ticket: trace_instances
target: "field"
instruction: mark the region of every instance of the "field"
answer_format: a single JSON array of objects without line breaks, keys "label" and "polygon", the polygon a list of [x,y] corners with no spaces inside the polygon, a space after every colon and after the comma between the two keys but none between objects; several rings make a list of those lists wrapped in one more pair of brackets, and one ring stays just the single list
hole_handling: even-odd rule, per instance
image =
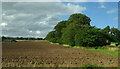
[{"label": "field", "polygon": [[86,65],[94,65],[102,67],[117,67],[118,63],[118,57],[116,56],[114,56],[97,52],[85,50],[83,49],[73,48],[62,46],[63,45],[52,44],[47,41],[21,41],[17,42],[3,42],[2,45],[3,45],[2,48],[2,59],[3,67],[80,67]]}]

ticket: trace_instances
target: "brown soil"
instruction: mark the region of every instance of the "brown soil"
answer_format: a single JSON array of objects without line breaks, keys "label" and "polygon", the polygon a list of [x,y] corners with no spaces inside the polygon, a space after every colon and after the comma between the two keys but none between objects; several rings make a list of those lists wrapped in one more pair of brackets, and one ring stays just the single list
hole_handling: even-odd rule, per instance
[{"label": "brown soil", "polygon": [[77,49],[61,46],[62,45],[50,44],[49,42],[45,41],[41,41],[39,42],[3,42],[2,45],[3,45],[2,48],[2,59],[3,67],[80,67],[82,65],[91,64],[107,67],[116,67],[118,64],[118,57],[109,55],[96,52],[79,49]]}]

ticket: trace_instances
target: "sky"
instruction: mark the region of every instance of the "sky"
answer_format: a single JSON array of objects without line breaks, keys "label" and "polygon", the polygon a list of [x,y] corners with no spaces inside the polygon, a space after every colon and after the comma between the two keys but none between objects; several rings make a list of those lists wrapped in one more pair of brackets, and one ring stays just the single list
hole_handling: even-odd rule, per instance
[{"label": "sky", "polygon": [[57,23],[63,20],[67,20],[69,18],[71,14],[80,13],[87,15],[91,20],[90,24],[93,26],[96,26],[98,28],[103,28],[109,25],[112,29],[112,27],[118,28],[118,2],[3,2],[2,5],[2,23],[0,23],[0,26],[2,26],[2,35],[12,37],[37,37],[44,38],[48,33],[48,32],[52,31],[55,25],[57,25]]}]

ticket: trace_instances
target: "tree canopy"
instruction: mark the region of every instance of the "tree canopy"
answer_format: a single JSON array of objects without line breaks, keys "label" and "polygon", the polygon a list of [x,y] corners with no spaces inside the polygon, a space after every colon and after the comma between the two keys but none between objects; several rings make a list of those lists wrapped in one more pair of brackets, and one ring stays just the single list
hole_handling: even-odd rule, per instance
[{"label": "tree canopy", "polygon": [[80,13],[76,13],[78,14],[72,14],[69,18],[68,20],[59,22],[54,28],[54,31],[49,32],[46,37],[45,39],[47,40],[55,43],[68,44],[72,46],[86,46],[84,47],[88,46],[90,47],[101,46],[106,45],[108,42],[113,41],[120,41],[120,31],[116,28],[110,28],[110,26],[105,27],[104,29],[96,28],[95,26],[91,26],[90,23],[91,19],[85,15]]}]

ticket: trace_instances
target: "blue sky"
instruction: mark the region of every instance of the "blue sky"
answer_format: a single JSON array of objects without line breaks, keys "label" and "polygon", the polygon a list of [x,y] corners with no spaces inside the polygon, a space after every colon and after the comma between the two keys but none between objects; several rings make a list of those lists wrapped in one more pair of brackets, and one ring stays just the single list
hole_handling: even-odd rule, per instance
[{"label": "blue sky", "polygon": [[[80,3],[78,2],[76,3],[72,3],[70,4],[79,5],[83,7],[86,7],[86,10],[82,12],[84,14],[91,18],[91,25],[94,26],[98,27],[99,28],[103,28],[109,25],[111,27],[119,28],[118,27],[118,2],[102,2],[104,3],[98,2],[85,2],[81,3],[80,1]],[[64,20],[68,19],[70,15],[64,15],[66,16],[61,16],[62,18],[62,20]],[[67,4],[66,2],[65,4]]]}]

